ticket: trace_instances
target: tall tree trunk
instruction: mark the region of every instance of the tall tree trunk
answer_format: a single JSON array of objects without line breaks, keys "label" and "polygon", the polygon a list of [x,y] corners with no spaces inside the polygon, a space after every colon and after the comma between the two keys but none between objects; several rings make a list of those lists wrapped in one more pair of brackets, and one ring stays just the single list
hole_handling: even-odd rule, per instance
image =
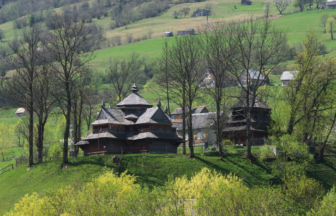
[{"label": "tall tree trunk", "polygon": [[222,156],[223,154],[221,144],[221,124],[220,111],[221,113],[220,108],[220,102],[221,102],[219,98],[218,97],[216,104],[216,110],[217,114],[216,112],[217,124],[217,136],[216,134],[217,141],[217,145],[219,149],[219,155]]},{"label": "tall tree trunk", "polygon": [[[251,151],[251,143],[252,145],[251,138],[251,111],[254,106],[254,102],[255,92],[251,93],[254,95],[250,95],[250,89],[248,89],[248,90],[246,93],[246,111],[245,109],[246,115],[247,124],[246,148],[246,156],[249,160],[250,159],[252,158]],[[252,97],[252,104],[250,104],[250,97]],[[249,87],[251,84],[248,82],[247,82]]]},{"label": "tall tree trunk", "polygon": [[333,41],[333,33],[332,26],[332,22],[330,22],[330,28],[331,38]]},{"label": "tall tree trunk", "polygon": [[76,143],[80,141],[81,139],[81,132],[82,120],[82,116],[83,106],[82,99],[81,101],[78,114],[78,122],[77,135],[77,139],[75,141]]},{"label": "tall tree trunk", "polygon": [[[34,146],[33,139],[34,128],[33,111],[33,96],[31,95],[30,107],[29,112],[29,167],[32,167],[34,163],[33,160],[33,144]],[[32,85],[30,89],[32,90]]]},{"label": "tall tree trunk", "polygon": [[[189,157],[189,158],[193,158],[195,157],[194,152],[194,146],[193,148],[194,140],[193,132],[192,128],[193,130],[192,119],[192,100],[189,99],[189,104],[190,108],[189,106],[188,125],[189,147],[190,152]],[[189,94],[189,98],[191,98],[191,97]],[[188,88],[191,89],[191,87]],[[190,94],[190,90],[189,93]]]},{"label": "tall tree trunk", "polygon": [[[87,126],[87,131],[91,130],[90,129],[91,123],[91,115],[92,117],[91,111],[90,111],[88,118],[90,120],[86,123],[88,123]],[[90,106],[90,110],[91,110],[92,110],[91,105]]]},{"label": "tall tree trunk", "polygon": [[333,120],[332,125],[331,125],[326,138],[319,148],[319,154],[317,160],[321,160],[323,158],[324,154],[325,147],[329,137],[335,124],[336,120],[336,111],[333,118]]},{"label": "tall tree trunk", "polygon": [[39,120],[38,131],[38,147],[37,145],[38,151],[38,157],[39,163],[42,163],[43,161],[43,150],[44,134],[44,128],[45,124],[43,122]]},{"label": "tall tree trunk", "polygon": [[[78,127],[78,121],[77,116],[78,118],[77,112],[78,114],[77,106],[78,104],[77,99],[75,99],[71,102],[74,104],[73,113],[73,129],[72,133],[73,137],[72,141],[75,143],[76,143],[78,138],[77,139],[78,131],[77,133]],[[70,135],[71,137],[71,134]]]},{"label": "tall tree trunk", "polygon": [[166,89],[166,93],[167,103],[168,115],[170,115],[170,104],[169,89],[169,85],[167,82]]},{"label": "tall tree trunk", "polygon": [[[185,126],[186,126],[185,123],[185,90],[183,86],[182,101],[183,99],[182,104],[182,115],[183,117],[182,126],[183,140],[185,141],[186,136],[185,138],[186,131]],[[185,142],[183,142],[183,155],[186,155],[186,146]],[[188,142],[190,143],[189,139],[190,139],[189,137]]]},{"label": "tall tree trunk", "polygon": [[251,109],[247,108],[247,129],[246,146],[246,156],[249,160],[250,159],[252,158],[251,151],[251,144],[252,146],[251,137],[251,117],[250,110]]},{"label": "tall tree trunk", "polygon": [[287,129],[287,134],[291,135],[294,129],[295,113],[296,112],[292,110],[290,114],[290,118]]},{"label": "tall tree trunk", "polygon": [[[77,140],[75,140],[75,143],[79,142],[81,139],[81,130],[82,120],[83,104],[83,100],[81,96],[79,111],[78,120],[77,138]],[[75,146],[75,152],[76,156],[77,156],[79,149],[80,148]]]},{"label": "tall tree trunk", "polygon": [[66,116],[66,125],[64,133],[64,140],[63,153],[63,157],[62,168],[63,168],[67,165],[68,161],[68,143],[69,133],[70,125],[71,107],[71,97],[70,93],[69,84],[66,85],[67,97],[67,112],[65,118]]}]

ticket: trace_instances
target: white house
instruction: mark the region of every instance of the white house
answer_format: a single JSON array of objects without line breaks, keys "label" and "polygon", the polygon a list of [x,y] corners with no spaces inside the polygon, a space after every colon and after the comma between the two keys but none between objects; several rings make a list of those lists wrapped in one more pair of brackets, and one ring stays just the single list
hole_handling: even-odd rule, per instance
[{"label": "white house", "polygon": [[26,112],[25,108],[18,108],[18,110],[16,112],[16,117],[21,117],[25,115],[25,110]]},{"label": "white house", "polygon": [[326,3],[326,8],[328,9],[332,9],[336,8],[336,0],[328,0]]},{"label": "white house", "polygon": [[284,71],[282,74],[280,79],[282,84],[280,85],[284,86],[288,86],[292,80],[295,80],[295,75],[299,72],[297,71]]}]

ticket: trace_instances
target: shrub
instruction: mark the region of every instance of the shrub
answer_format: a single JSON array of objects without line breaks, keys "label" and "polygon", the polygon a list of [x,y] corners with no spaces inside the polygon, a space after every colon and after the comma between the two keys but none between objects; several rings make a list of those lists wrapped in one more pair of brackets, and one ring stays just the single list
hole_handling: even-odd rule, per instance
[{"label": "shrub", "polygon": [[62,143],[57,143],[52,145],[51,145],[48,150],[48,156],[54,158],[57,156],[57,152],[62,152]]},{"label": "shrub", "polygon": [[274,156],[274,153],[271,151],[270,146],[266,145],[262,147],[260,147],[261,152],[260,157],[261,160],[265,160],[269,157],[267,156]]},{"label": "shrub", "polygon": [[322,215],[324,216],[331,215],[335,215],[336,209],[336,195],[335,186],[324,196],[322,201],[316,205],[315,209],[312,209],[307,215],[311,216],[314,215],[318,216]]},{"label": "shrub", "polygon": [[[152,191],[135,183],[136,177],[122,173],[119,177],[112,172],[107,170],[104,174],[86,184],[78,186],[71,186],[53,191],[42,197],[35,193],[24,197],[15,206],[14,210],[6,215],[91,215],[94,211],[94,215],[218,215],[298,215],[304,213],[307,208],[318,203],[319,197],[323,192],[321,185],[314,180],[305,177],[288,179],[284,189],[267,187],[253,188],[247,187],[241,179],[231,174],[225,176],[205,168],[189,179],[185,176],[169,180],[164,187],[155,187]],[[331,191],[322,202],[326,206],[328,202],[335,203],[335,192]],[[330,207],[328,211],[333,211],[335,207]]]},{"label": "shrub", "polygon": [[331,17],[327,20],[326,25],[326,32],[329,33],[331,32],[331,24],[332,26],[332,32],[336,32],[336,24],[335,26],[336,22],[335,19],[332,17]]},{"label": "shrub", "polygon": [[287,207],[295,210],[297,214],[301,215],[308,211],[312,206],[317,205],[319,200],[324,194],[324,190],[321,184],[315,180],[304,176],[292,176],[287,180],[286,180],[283,192],[286,198]]}]

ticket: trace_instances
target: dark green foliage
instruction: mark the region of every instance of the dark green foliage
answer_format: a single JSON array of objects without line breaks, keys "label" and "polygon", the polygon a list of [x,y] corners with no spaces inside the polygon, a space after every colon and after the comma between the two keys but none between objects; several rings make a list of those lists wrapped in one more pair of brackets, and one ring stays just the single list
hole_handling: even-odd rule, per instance
[{"label": "dark green foliage", "polygon": [[5,69],[3,67],[1,70],[1,76],[4,77],[5,77],[6,73]]},{"label": "dark green foliage", "polygon": [[34,15],[31,15],[29,22],[29,26],[31,27],[35,24],[35,20]]}]

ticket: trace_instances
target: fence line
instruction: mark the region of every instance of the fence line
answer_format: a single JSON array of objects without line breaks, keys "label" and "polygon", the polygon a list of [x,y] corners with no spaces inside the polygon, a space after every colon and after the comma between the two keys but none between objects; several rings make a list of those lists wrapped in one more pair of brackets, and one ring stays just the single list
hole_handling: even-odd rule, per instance
[{"label": "fence line", "polygon": [[15,169],[14,168],[13,164],[9,164],[9,165],[1,169],[0,167],[0,174],[5,172],[8,171]]},{"label": "fence line", "polygon": [[9,161],[14,159],[14,157],[7,157],[7,159],[4,158],[6,157],[2,158],[2,160],[0,162],[4,162]]}]

